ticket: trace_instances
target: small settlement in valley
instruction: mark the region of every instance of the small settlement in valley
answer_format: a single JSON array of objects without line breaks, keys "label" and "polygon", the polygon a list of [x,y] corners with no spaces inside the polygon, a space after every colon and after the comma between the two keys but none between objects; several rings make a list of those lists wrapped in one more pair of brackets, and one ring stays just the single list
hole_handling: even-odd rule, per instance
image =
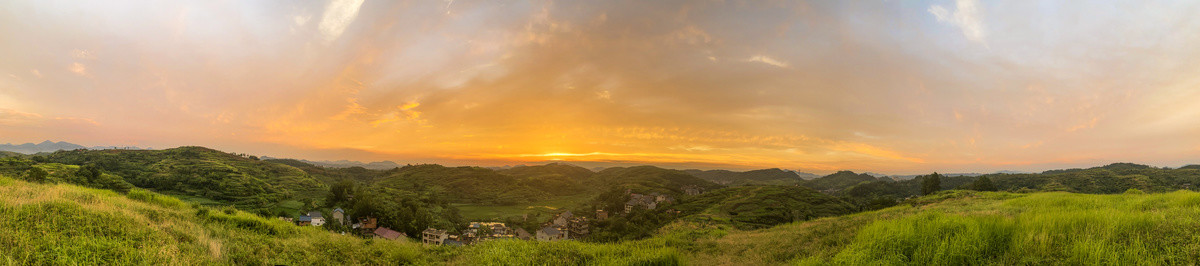
[{"label": "small settlement in valley", "polygon": [[[421,232],[419,238],[423,244],[458,246],[472,244],[493,239],[513,239],[543,241],[577,240],[585,238],[590,234],[590,222],[607,220],[611,214],[600,208],[593,213],[577,214],[570,211],[563,211],[555,214],[532,233],[525,229],[498,222],[470,222],[466,229],[454,234],[447,229],[429,228]],[[282,220],[294,223],[299,226],[321,226],[331,223],[340,226],[350,225],[349,230],[342,231],[343,234],[351,233],[366,237],[373,237],[378,239],[402,241],[410,237],[404,233],[378,225],[378,219],[374,217],[357,217],[359,220],[349,220],[345,210],[336,208],[328,213],[330,218],[326,219],[325,213],[318,211],[310,211],[295,217],[278,217]],[[640,194],[627,189],[625,193],[630,199],[624,203],[624,212],[616,215],[628,215],[636,208],[648,210],[658,210],[660,206],[674,203],[675,199],[668,195],[657,193]],[[697,195],[703,192],[703,188],[696,186],[686,186],[681,189],[688,195]],[[673,210],[664,210],[668,212],[678,212]]]}]

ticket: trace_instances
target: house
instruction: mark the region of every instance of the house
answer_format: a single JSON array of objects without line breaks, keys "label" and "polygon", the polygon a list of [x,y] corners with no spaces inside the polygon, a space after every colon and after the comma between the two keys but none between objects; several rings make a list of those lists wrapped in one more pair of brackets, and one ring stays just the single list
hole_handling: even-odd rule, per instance
[{"label": "house", "polygon": [[333,210],[332,214],[332,218],[337,221],[338,225],[344,225],[345,213],[345,211],[339,208],[337,208]]},{"label": "house", "polygon": [[449,236],[445,230],[438,230],[433,228],[429,228],[422,232],[422,239],[424,244],[437,245],[441,245]]},{"label": "house", "polygon": [[632,193],[630,196],[630,200],[626,202],[625,207],[625,213],[627,214],[631,212],[635,206],[641,206],[648,210],[652,210],[656,208],[658,204],[657,200],[659,197],[651,195],[647,195]]},{"label": "house", "polygon": [[528,233],[525,229],[517,227],[519,228],[514,229],[516,238],[523,240],[530,240],[534,237],[532,235]]},{"label": "house", "polygon": [[490,224],[493,235],[493,236],[497,236],[510,235],[511,233],[509,229],[506,224],[500,223],[493,223],[491,226]]},{"label": "house", "polygon": [[589,235],[589,223],[585,217],[576,217],[571,219],[567,228],[568,229],[570,238],[575,239],[581,239]]},{"label": "house", "polygon": [[568,232],[566,228],[551,226],[547,226],[537,231],[536,239],[539,241],[556,241],[566,239]]},{"label": "house", "polygon": [[407,235],[403,233],[398,232],[385,227],[378,227],[373,233],[376,237],[385,239],[390,240],[399,240]]},{"label": "house", "polygon": [[606,211],[601,209],[602,210],[596,210],[596,218],[598,221],[602,221],[607,219],[608,217],[608,215]]},{"label": "house", "polygon": [[557,226],[567,226],[570,221],[574,216],[570,211],[565,211],[567,212],[561,213],[555,217],[552,221],[553,224]]},{"label": "house", "polygon": [[311,217],[307,215],[302,215],[298,217],[297,221],[297,225],[302,226],[307,226],[311,225],[312,221]]},{"label": "house", "polygon": [[325,224],[325,220],[321,212],[317,211],[311,211],[306,215],[310,218],[312,227],[313,226],[321,226]]},{"label": "house", "polygon": [[685,192],[686,195],[698,195],[703,193],[704,189],[701,187],[694,185],[687,185],[689,186],[685,186],[681,189]]},{"label": "house", "polygon": [[673,197],[672,197],[668,195],[657,193],[651,193],[651,196],[653,196],[656,203],[670,203],[674,201]]}]

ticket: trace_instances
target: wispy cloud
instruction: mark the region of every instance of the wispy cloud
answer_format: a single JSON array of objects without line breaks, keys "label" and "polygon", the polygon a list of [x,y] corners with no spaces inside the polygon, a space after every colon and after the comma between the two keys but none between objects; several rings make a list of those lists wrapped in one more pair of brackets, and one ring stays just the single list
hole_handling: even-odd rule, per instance
[{"label": "wispy cloud", "polygon": [[[330,42],[339,38],[350,24],[354,22],[358,15],[360,8],[364,0],[332,0],[326,7],[318,28],[327,42]],[[300,19],[295,21],[300,25]],[[308,20],[304,19],[305,23]]]},{"label": "wispy cloud", "polygon": [[956,0],[954,10],[950,10],[940,5],[933,5],[927,11],[935,16],[939,22],[945,22],[960,28],[964,36],[971,41],[987,44],[985,40],[986,35],[979,6],[978,0]]}]

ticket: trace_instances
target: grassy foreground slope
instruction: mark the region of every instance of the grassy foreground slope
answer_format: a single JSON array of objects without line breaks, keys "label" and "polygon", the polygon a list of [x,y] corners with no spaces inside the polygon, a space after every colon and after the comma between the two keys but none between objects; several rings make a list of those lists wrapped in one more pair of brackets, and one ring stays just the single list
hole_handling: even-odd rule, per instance
[{"label": "grassy foreground slope", "polygon": [[263,218],[239,211],[196,209],[177,199],[136,189],[124,195],[109,191],[66,185],[36,184],[0,177],[0,240],[0,264],[31,265],[54,264],[147,265],[238,264],[336,264],[343,262],[354,264],[393,264],[424,261],[426,251],[416,243],[365,240],[310,228],[297,227],[282,221]]},{"label": "grassy foreground slope", "polygon": [[871,265],[1026,265],[1061,264],[1171,265],[1200,263],[1200,193],[1182,191],[1174,193],[1097,195],[1058,192],[1025,194],[985,192],[948,191],[915,201],[913,205],[906,205],[875,211],[790,224],[754,231],[728,231],[717,229],[697,229],[677,224],[674,233],[664,233],[664,243],[675,243],[690,261],[699,264],[730,264]]},{"label": "grassy foreground slope", "polygon": [[62,184],[37,184],[0,177],[0,260],[0,264],[102,264],[106,265],[145,264],[191,265],[196,264],[324,264],[595,265],[646,265],[707,264],[760,265],[792,264],[807,265],[961,265],[1066,264],[1171,265],[1200,263],[1200,193],[1186,191],[1151,194],[1132,193],[1109,195],[1074,194],[1062,192],[1022,194],[1017,193],[948,191],[882,210],[781,225],[767,229],[743,231],[720,225],[680,222],[669,225],[649,239],[604,244],[565,242],[491,241],[468,247],[428,247],[412,242],[368,240],[302,227],[233,210],[195,208],[174,198],[135,189],[126,194]]}]

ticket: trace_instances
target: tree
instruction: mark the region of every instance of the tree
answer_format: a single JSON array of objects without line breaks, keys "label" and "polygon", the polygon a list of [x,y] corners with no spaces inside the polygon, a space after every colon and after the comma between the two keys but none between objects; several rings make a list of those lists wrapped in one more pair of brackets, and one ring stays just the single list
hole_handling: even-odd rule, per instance
[{"label": "tree", "polygon": [[90,184],[95,183],[101,175],[101,171],[93,164],[89,164],[82,167],[74,173],[75,175],[83,178]]},{"label": "tree", "polygon": [[38,167],[33,167],[28,171],[27,178],[30,181],[39,183],[44,182],[48,174],[46,171]]},{"label": "tree", "polygon": [[929,195],[937,192],[941,190],[940,179],[941,175],[935,172],[930,175],[923,178],[922,185],[922,195]]},{"label": "tree", "polygon": [[328,207],[333,207],[340,203],[347,201],[348,196],[352,193],[354,185],[352,181],[346,180],[342,180],[335,184],[330,187],[330,192],[327,196],[325,203]]},{"label": "tree", "polygon": [[979,191],[997,191],[997,188],[992,182],[989,178],[982,176],[972,183],[972,189]]}]

